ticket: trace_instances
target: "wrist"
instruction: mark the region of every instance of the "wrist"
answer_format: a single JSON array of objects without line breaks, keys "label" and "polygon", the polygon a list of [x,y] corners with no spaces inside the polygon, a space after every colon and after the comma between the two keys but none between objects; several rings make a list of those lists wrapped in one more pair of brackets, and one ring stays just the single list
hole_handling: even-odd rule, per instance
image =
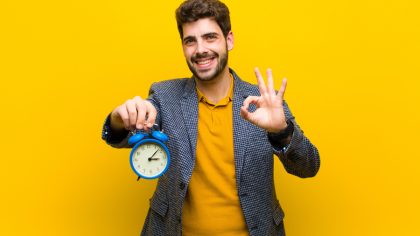
[{"label": "wrist", "polygon": [[286,123],[287,124],[285,128],[282,131],[274,133],[273,132],[269,132],[268,135],[269,139],[274,143],[280,146],[285,146],[289,144],[287,143],[290,143],[291,138],[293,134],[294,129],[294,125],[292,121],[291,120],[287,120]]},{"label": "wrist", "polygon": [[124,129],[119,130],[115,130],[114,127],[111,126],[111,115],[112,114],[108,115],[103,126],[102,135],[102,139],[111,144],[114,143],[118,143],[122,141],[127,136],[129,132],[123,128]]},{"label": "wrist", "polygon": [[285,130],[286,130],[288,126],[287,121],[283,123],[282,124],[280,127],[276,127],[272,129],[267,129],[268,134],[269,133],[273,133],[273,134],[285,132]]},{"label": "wrist", "polygon": [[293,131],[294,127],[292,122],[290,121],[292,120],[288,120],[282,124],[284,125],[278,129],[270,131],[266,131],[270,134],[275,135],[273,136],[285,137],[289,136],[289,134],[293,133]]},{"label": "wrist", "polygon": [[121,119],[119,115],[112,112],[109,118],[109,125],[110,129],[116,132],[123,132],[125,129],[124,124]]}]

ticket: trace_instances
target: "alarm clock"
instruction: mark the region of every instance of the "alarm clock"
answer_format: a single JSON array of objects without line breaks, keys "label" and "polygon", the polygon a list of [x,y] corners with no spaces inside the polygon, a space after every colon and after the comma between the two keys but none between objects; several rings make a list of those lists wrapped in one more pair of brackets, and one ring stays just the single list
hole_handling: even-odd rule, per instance
[{"label": "alarm clock", "polygon": [[159,177],[163,175],[167,170],[169,166],[170,162],[170,154],[165,142],[169,141],[168,140],[168,136],[161,131],[152,128],[151,132],[137,131],[132,132],[132,136],[128,139],[128,145],[133,146],[130,155],[130,164],[133,170],[138,176],[138,181],[140,178],[149,179],[154,179]]}]

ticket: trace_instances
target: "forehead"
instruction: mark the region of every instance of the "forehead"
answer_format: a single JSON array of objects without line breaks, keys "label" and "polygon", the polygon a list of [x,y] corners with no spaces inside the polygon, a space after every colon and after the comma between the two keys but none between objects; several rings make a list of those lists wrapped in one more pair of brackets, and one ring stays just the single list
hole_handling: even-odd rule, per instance
[{"label": "forehead", "polygon": [[189,36],[197,37],[209,33],[215,33],[222,34],[221,28],[219,26],[216,21],[210,18],[204,18],[193,22],[184,23],[182,26],[183,30],[183,37],[191,37]]}]

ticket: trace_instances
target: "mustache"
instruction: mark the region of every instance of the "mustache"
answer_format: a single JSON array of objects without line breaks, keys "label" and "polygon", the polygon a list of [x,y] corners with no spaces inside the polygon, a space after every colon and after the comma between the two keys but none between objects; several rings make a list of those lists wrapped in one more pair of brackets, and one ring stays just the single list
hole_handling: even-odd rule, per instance
[{"label": "mustache", "polygon": [[212,53],[206,52],[204,53],[198,53],[192,56],[191,59],[193,61],[200,59],[214,57],[218,57],[218,54],[216,53]]}]

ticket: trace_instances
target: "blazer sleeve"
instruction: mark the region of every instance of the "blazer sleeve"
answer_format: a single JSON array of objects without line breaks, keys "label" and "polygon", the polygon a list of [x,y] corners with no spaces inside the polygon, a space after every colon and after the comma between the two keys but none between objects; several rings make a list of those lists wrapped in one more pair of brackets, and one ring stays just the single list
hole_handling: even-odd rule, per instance
[{"label": "blazer sleeve", "polygon": [[123,131],[125,132],[117,133],[113,132],[110,126],[110,120],[111,114],[109,114],[106,118],[102,128],[102,139],[109,145],[116,148],[127,148],[129,147],[128,143],[128,139],[130,136],[130,132],[126,130]]},{"label": "blazer sleeve", "polygon": [[320,157],[317,149],[303,133],[296,121],[288,106],[284,100],[284,108],[286,119],[291,121],[294,127],[292,137],[290,143],[285,147],[281,147],[276,144],[275,140],[269,139],[273,147],[274,154],[276,154],[280,159],[287,172],[296,176],[303,178],[312,177],[316,175],[320,167]]}]

